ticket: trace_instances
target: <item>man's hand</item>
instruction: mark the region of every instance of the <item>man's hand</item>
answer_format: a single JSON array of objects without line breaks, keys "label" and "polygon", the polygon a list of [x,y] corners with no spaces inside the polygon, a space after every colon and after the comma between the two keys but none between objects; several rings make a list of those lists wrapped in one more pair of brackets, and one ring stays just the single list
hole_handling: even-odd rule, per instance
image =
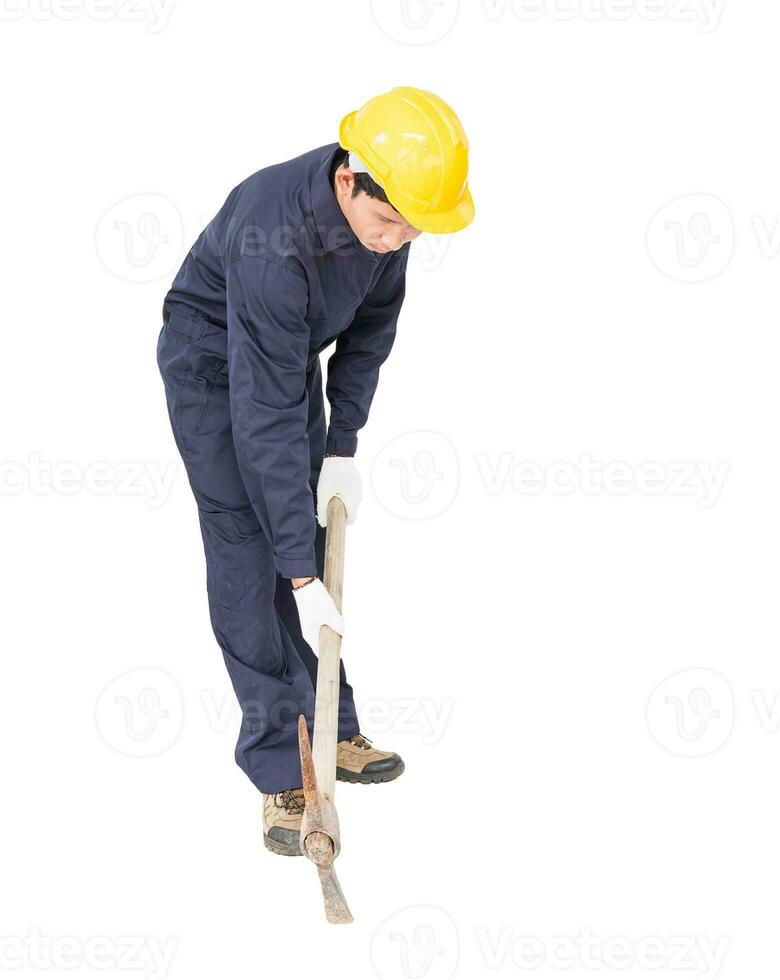
[{"label": "man's hand", "polygon": [[362,481],[353,457],[328,456],[324,458],[317,487],[317,518],[320,526],[327,527],[327,507],[331,498],[337,496],[344,502],[348,524],[354,523],[362,495]]},{"label": "man's hand", "polygon": [[305,580],[293,580],[307,583],[293,589],[293,595],[297,605],[303,638],[317,656],[319,653],[319,633],[322,625],[327,625],[340,635],[343,635],[343,618],[320,578],[314,578],[306,582]]}]

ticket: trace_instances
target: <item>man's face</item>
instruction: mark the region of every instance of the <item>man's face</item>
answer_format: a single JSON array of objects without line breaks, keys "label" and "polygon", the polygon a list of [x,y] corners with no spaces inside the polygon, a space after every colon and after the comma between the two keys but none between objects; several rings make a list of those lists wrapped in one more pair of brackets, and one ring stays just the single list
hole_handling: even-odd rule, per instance
[{"label": "man's face", "polygon": [[335,193],[342,210],[354,234],[366,248],[380,253],[398,250],[404,244],[417,238],[422,232],[409,224],[390,204],[384,203],[361,192],[353,199],[354,173],[343,165],[338,168],[335,178]]}]

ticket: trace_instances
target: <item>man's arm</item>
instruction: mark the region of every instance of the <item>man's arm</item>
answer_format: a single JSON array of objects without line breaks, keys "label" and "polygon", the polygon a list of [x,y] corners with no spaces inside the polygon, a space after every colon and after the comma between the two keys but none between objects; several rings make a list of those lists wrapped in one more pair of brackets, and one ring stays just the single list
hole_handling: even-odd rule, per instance
[{"label": "man's arm", "polygon": [[271,543],[277,569],[283,576],[296,579],[317,574],[314,546],[315,526],[313,499],[310,487],[310,455],[307,428],[308,406],[306,371],[309,348],[309,329],[305,321],[308,298],[307,280],[292,269],[259,257],[244,257],[233,263],[227,275],[228,347],[231,413],[234,444],[241,474],[260,524]]},{"label": "man's arm", "polygon": [[378,282],[358,309],[352,323],[337,339],[335,351],[329,359],[326,391],[330,407],[330,420],[326,446],[326,453],[345,456],[354,456],[357,446],[357,432],[365,425],[378,380],[379,369],[390,353],[395,338],[397,321],[405,294],[405,276],[410,244],[401,248],[391,257]]}]

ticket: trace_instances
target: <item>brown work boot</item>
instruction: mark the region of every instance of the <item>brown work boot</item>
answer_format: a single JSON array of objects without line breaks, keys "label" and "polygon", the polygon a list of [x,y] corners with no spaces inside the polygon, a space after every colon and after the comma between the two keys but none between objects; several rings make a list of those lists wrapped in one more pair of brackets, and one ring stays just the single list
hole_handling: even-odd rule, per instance
[{"label": "brown work boot", "polygon": [[301,788],[281,791],[274,794],[263,795],[264,801],[263,824],[265,847],[275,853],[287,856],[297,856],[301,854],[300,845],[300,828],[305,806],[303,791]]},{"label": "brown work boot", "polygon": [[348,740],[339,742],[337,746],[337,780],[358,783],[381,783],[394,780],[404,772],[404,763],[400,756],[395,753],[382,751],[373,747],[369,740],[359,733]]}]

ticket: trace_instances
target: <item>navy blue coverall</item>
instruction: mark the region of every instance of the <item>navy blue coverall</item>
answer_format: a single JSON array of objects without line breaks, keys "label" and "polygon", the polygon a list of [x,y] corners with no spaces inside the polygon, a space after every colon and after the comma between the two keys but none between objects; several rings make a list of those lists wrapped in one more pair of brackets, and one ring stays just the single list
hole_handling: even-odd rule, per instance
[{"label": "navy blue coverall", "polygon": [[[235,759],[260,791],[272,793],[301,785],[296,726],[299,712],[305,713],[312,730],[316,658],[302,636],[289,578],[323,574],[324,532],[315,519],[316,486],[324,454],[355,455],[358,430],[365,425],[381,367],[391,350],[404,294],[409,243],[391,253],[375,253],[364,247],[352,232],[335,197],[332,180],[338,144],[330,144],[262,170],[238,185],[190,250],[166,298],[157,354],[174,434],[196,500],[205,550],[211,622],[243,713]],[[359,728],[352,691],[341,666],[339,740],[351,737]],[[335,349],[329,359],[326,390],[331,412],[327,430],[319,355],[335,340]]]}]

